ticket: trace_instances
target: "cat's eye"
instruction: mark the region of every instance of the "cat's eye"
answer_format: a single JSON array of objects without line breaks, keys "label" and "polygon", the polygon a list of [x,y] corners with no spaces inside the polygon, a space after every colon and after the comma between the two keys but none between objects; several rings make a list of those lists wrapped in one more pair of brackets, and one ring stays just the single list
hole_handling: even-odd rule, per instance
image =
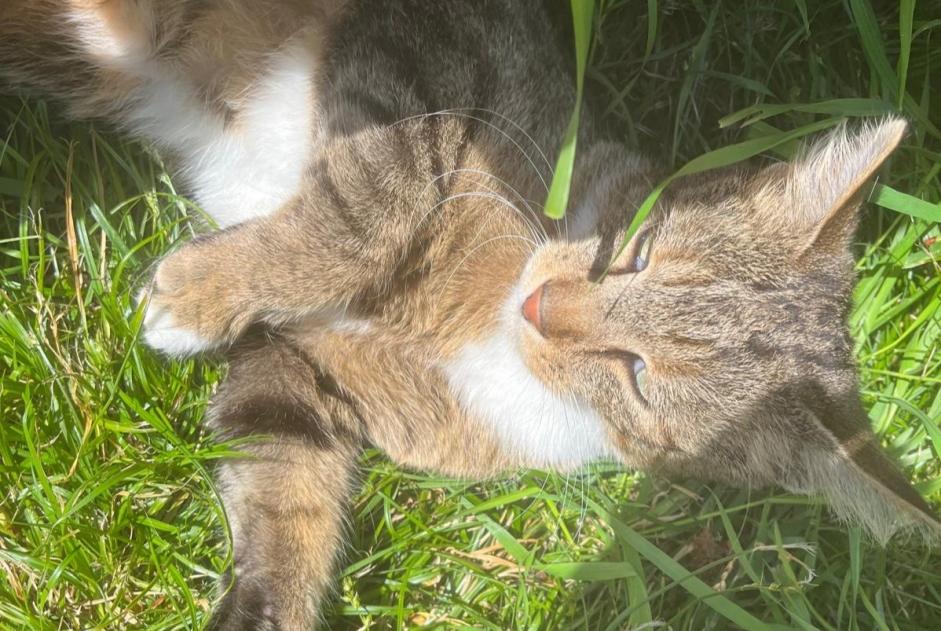
[{"label": "cat's eye", "polygon": [[632,390],[633,394],[646,406],[648,402],[648,373],[646,361],[640,356],[632,352],[621,350],[610,350],[602,353],[602,357],[615,362],[619,367],[618,371],[623,377],[625,372],[627,377],[625,386]]},{"label": "cat's eye", "polygon": [[633,274],[638,273],[647,268],[649,261],[652,244],[651,231],[647,230],[637,236],[629,247],[624,256],[628,263],[617,265],[610,271],[610,275]]},{"label": "cat's eye", "polygon": [[640,240],[633,259],[633,265],[635,272],[639,272],[645,269],[648,264],[652,242],[649,231],[640,236]]},{"label": "cat's eye", "polygon": [[647,369],[645,361],[640,356],[635,356],[630,362],[630,368],[633,375],[634,384],[638,394],[646,403],[647,397]]}]

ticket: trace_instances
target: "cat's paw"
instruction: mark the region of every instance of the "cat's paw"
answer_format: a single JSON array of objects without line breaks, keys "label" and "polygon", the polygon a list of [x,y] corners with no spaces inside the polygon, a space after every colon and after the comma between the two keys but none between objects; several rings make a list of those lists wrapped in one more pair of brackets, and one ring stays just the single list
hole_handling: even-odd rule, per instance
[{"label": "cat's paw", "polygon": [[198,247],[190,245],[168,256],[160,263],[150,286],[141,293],[138,300],[147,302],[143,325],[144,331],[143,338],[147,345],[170,356],[183,357],[218,348],[232,341],[244,326],[242,320],[245,314],[234,301],[234,282],[231,270],[213,264],[213,257],[203,257]]},{"label": "cat's paw", "polygon": [[144,341],[150,347],[170,356],[179,357],[185,357],[213,349],[216,345],[213,341],[201,336],[197,331],[177,325],[173,313],[163,304],[152,301],[150,292],[145,290],[139,296],[139,303],[149,299],[146,309],[144,320]]},{"label": "cat's paw", "polygon": [[278,619],[278,609],[273,602],[274,596],[263,587],[258,585],[243,587],[237,582],[225,596],[214,612],[206,627],[207,631],[277,631],[281,629],[308,628],[294,625],[282,624]]}]

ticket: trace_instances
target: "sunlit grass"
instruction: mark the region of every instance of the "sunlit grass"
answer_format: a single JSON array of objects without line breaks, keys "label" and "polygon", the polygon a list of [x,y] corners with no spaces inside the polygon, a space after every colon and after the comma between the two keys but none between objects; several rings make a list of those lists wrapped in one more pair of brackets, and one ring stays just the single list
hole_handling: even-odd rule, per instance
[{"label": "sunlit grass", "polygon": [[[214,578],[227,566],[224,517],[211,485],[212,464],[230,448],[211,444],[199,421],[222,368],[206,362],[165,362],[137,343],[141,318],[132,297],[157,257],[191,232],[197,212],[177,192],[162,165],[142,147],[89,125],[64,124],[41,103],[0,99],[0,555],[0,629],[191,629],[204,622],[214,597]],[[941,554],[901,541],[883,550],[835,521],[814,501],[770,491],[743,491],[632,474],[605,465],[569,479],[527,471],[503,483],[467,484],[399,471],[373,453],[363,459],[363,491],[355,501],[348,551],[328,620],[332,629],[438,628],[611,630],[667,627],[678,630],[746,628],[933,630],[941,618]],[[724,3],[599,1],[598,39],[588,74],[588,105],[599,109],[615,134],[655,155],[674,170],[708,151],[831,119],[901,112],[914,127],[875,191],[859,235],[859,283],[852,323],[872,425],[929,501],[941,506],[941,234],[931,218],[941,199],[941,53],[934,51],[941,22],[929,3],[755,1]],[[795,147],[786,142],[774,148],[783,156]]]}]

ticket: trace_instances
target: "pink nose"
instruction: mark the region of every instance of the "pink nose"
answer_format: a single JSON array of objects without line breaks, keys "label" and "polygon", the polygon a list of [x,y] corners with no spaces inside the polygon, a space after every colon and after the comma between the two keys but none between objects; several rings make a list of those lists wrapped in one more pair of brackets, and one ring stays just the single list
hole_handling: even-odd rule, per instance
[{"label": "pink nose", "polygon": [[541,333],[541,301],[545,283],[536,289],[524,302],[522,308],[523,317]]}]

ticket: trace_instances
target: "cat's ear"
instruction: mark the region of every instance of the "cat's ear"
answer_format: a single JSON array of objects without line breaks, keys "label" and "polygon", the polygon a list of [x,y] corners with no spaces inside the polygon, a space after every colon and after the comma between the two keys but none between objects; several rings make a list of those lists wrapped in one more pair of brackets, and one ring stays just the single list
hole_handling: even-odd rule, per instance
[{"label": "cat's ear", "polygon": [[822,440],[803,440],[795,451],[799,455],[793,465],[798,472],[789,485],[793,491],[822,495],[836,514],[848,522],[861,524],[878,541],[883,544],[896,533],[917,534],[930,541],[941,541],[941,520],[880,447],[857,396],[853,393],[838,403],[823,394],[806,404],[803,411],[816,426]]},{"label": "cat's ear", "polygon": [[898,118],[888,118],[878,122],[865,125],[851,132],[844,124],[808,146],[789,166],[786,182],[786,197],[792,222],[799,231],[808,235],[802,252],[814,247],[846,247],[855,230],[857,211],[863,197],[870,189],[870,180],[899,144],[907,128],[906,122]]}]

